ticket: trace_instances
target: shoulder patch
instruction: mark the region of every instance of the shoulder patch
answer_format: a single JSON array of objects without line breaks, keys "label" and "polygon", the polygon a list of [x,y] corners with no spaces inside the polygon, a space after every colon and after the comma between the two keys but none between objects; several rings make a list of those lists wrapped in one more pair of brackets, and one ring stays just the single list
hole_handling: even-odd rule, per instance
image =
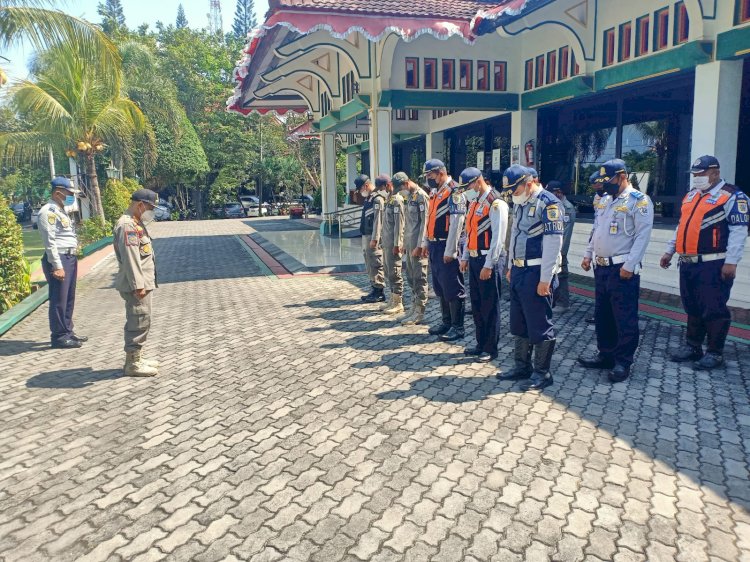
[{"label": "shoulder patch", "polygon": [[639,198],[636,204],[636,207],[639,208],[648,207],[649,203],[649,202],[648,198],[644,197],[640,198]]},{"label": "shoulder patch", "polygon": [[547,219],[551,221],[556,221],[560,219],[560,213],[559,209],[556,204],[551,204],[546,207],[546,211]]},{"label": "shoulder patch", "polygon": [[458,193],[454,193],[452,196],[453,203],[455,204],[459,204],[461,201],[461,195]]},{"label": "shoulder patch", "polygon": [[57,221],[57,216],[53,213],[49,213],[47,217],[47,222],[51,225],[55,225]]},{"label": "shoulder patch", "polygon": [[496,199],[492,201],[492,208],[499,208],[501,205],[501,201],[500,199]]},{"label": "shoulder patch", "polygon": [[737,206],[738,212],[743,213],[748,213],[748,202],[746,199],[742,199],[738,198],[737,201]]},{"label": "shoulder patch", "polygon": [[126,246],[139,246],[139,237],[137,231],[133,230],[125,230],[124,235]]}]

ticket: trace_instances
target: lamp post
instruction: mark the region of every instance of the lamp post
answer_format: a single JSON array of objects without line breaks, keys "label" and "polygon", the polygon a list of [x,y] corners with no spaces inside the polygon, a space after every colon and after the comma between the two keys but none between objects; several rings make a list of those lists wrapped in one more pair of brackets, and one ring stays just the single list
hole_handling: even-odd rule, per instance
[{"label": "lamp post", "polygon": [[108,179],[118,179],[119,177],[119,171],[114,165],[112,161],[111,161],[109,166],[106,168],[106,172]]}]

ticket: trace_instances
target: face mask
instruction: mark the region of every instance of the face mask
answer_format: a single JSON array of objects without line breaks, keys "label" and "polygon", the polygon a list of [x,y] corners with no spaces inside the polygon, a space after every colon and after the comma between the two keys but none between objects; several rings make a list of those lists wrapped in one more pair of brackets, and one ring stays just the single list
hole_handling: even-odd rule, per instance
[{"label": "face mask", "polygon": [[691,185],[692,189],[697,189],[701,191],[707,191],[710,187],[710,179],[706,176],[693,176],[691,179]]},{"label": "face mask", "polygon": [[434,178],[427,178],[427,184],[430,189],[437,189],[439,186],[438,181]]},{"label": "face mask", "polygon": [[605,194],[603,189],[599,188],[594,190],[596,196],[601,197],[603,197]]},{"label": "face mask", "polygon": [[614,197],[618,192],[620,188],[619,184],[617,183],[614,184],[610,183],[605,183],[603,187],[604,192],[612,197]]},{"label": "face mask", "polygon": [[67,195],[65,198],[64,202],[64,206],[69,207],[69,206],[73,206],[75,203],[75,196],[73,195]]},{"label": "face mask", "polygon": [[528,201],[531,197],[531,193],[530,192],[526,192],[519,195],[512,194],[512,200],[514,205],[521,205],[521,206],[528,202]]},{"label": "face mask", "polygon": [[141,222],[145,224],[147,224],[153,221],[154,219],[154,210],[150,209],[148,209],[141,214]]}]

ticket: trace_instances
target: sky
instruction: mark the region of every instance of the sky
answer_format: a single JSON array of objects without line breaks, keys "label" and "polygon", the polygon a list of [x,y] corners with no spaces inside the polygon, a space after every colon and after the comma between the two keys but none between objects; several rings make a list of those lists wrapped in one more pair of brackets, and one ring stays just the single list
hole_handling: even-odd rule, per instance
[{"label": "sky", "polygon": [[[127,26],[133,30],[145,22],[154,30],[157,20],[167,24],[175,22],[178,5],[182,2],[190,28],[207,28],[210,0],[121,0],[124,10]],[[61,0],[57,6],[64,11],[96,23],[100,22],[101,18],[97,13],[97,6],[101,0]],[[4,57],[10,59],[10,63],[2,62],[3,67],[12,79],[25,77],[27,73],[25,69],[26,63],[33,51],[27,47],[0,53]],[[226,32],[231,28],[237,0],[221,0],[223,23]],[[268,0],[255,0],[256,18],[261,21],[268,8]]]}]

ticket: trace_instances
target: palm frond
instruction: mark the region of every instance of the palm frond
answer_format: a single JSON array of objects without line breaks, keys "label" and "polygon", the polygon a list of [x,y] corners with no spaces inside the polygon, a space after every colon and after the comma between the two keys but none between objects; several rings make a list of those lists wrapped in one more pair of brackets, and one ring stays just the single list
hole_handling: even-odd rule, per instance
[{"label": "palm frond", "polygon": [[47,159],[50,147],[56,150],[63,150],[67,143],[65,137],[58,135],[52,135],[46,132],[9,132],[0,134],[0,153],[7,162],[12,165],[19,165],[26,162],[41,163]]}]

